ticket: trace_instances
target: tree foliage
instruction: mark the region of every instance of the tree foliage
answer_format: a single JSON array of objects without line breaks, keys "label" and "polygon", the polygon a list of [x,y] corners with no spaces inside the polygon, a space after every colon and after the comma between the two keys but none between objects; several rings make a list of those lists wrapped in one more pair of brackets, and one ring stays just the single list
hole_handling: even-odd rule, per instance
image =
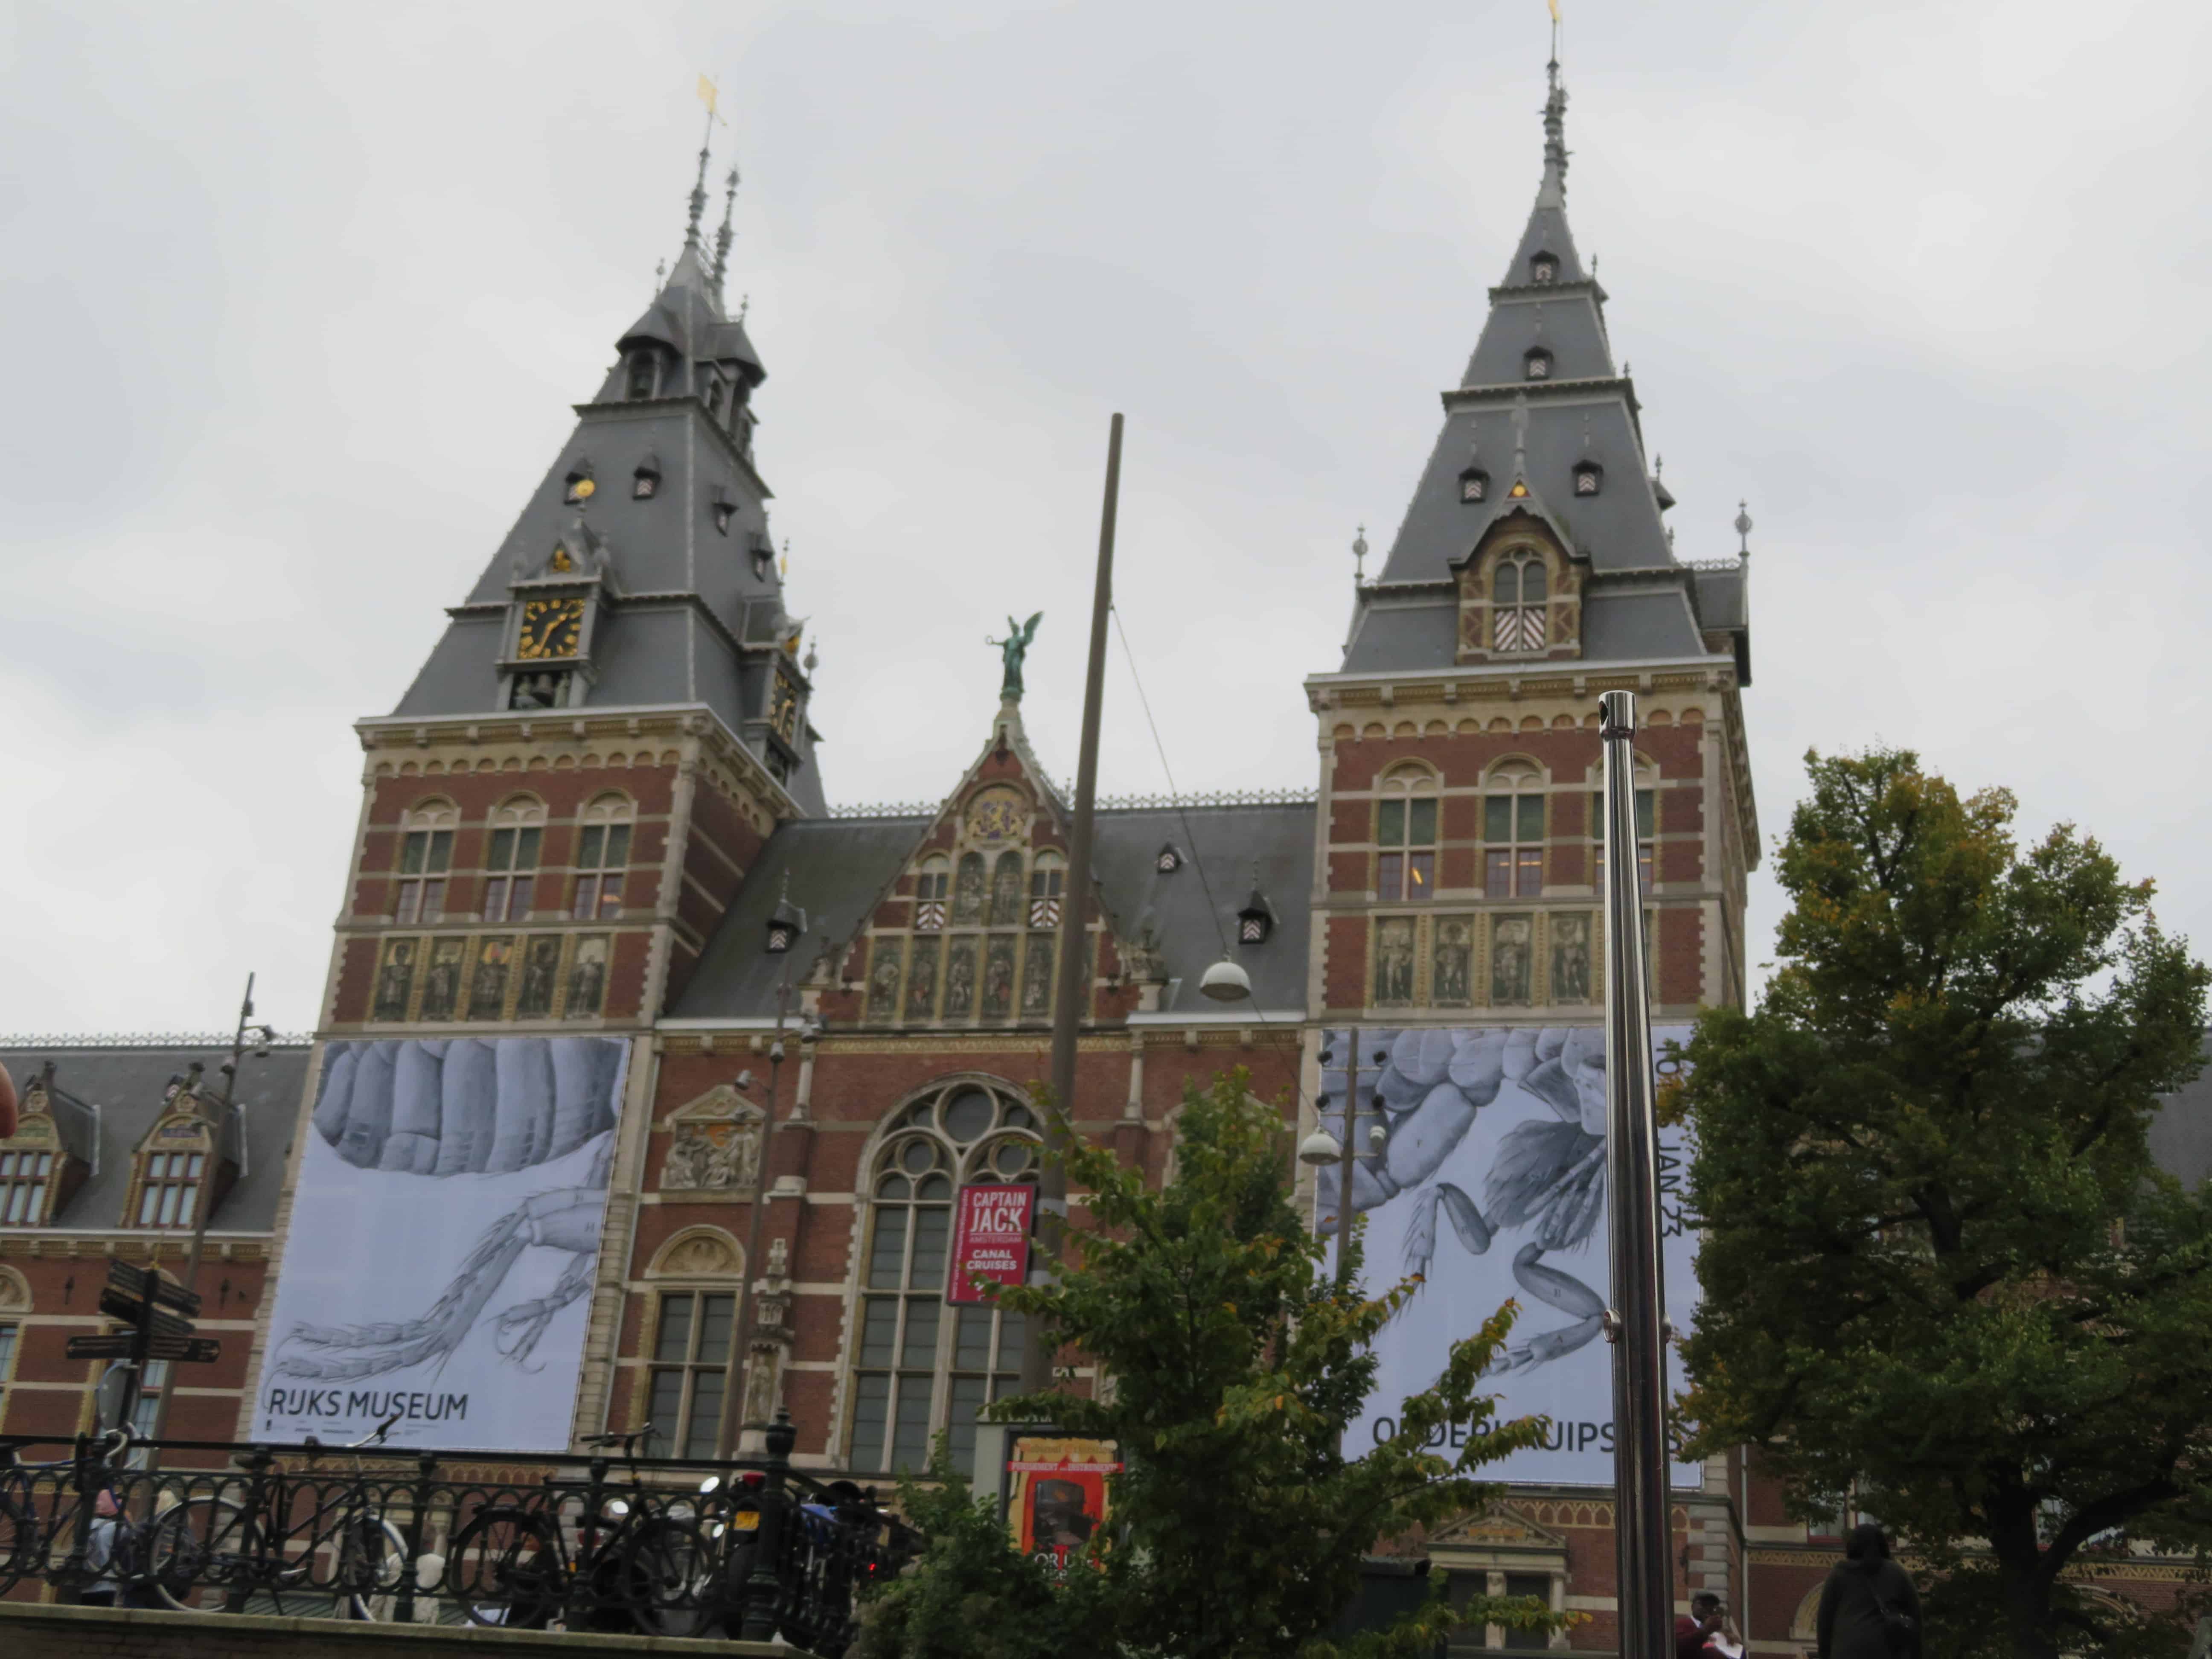
[{"label": "tree foliage", "polygon": [[[1471,1477],[1481,1465],[1541,1440],[1540,1422],[1498,1423],[1479,1382],[1511,1328],[1512,1304],[1458,1343],[1436,1386],[1402,1402],[1398,1437],[1354,1459],[1344,1455],[1344,1435],[1376,1383],[1375,1337],[1413,1294],[1410,1280],[1375,1298],[1339,1289],[1317,1239],[1291,1200],[1290,1145],[1279,1112],[1254,1099],[1241,1069],[1184,1097],[1171,1180],[1158,1189],[1104,1148],[1073,1144],[1066,1166],[1089,1214],[1054,1285],[1002,1288],[1001,1304],[1037,1320],[1110,1382],[1085,1397],[1070,1390],[1000,1402],[993,1414],[1116,1442],[1127,1469],[1112,1482],[1111,1538],[1065,1591],[1050,1591],[1012,1548],[988,1500],[972,1501],[957,1487],[909,1498],[933,1543],[920,1568],[875,1598],[860,1659],[951,1659],[951,1655],[1068,1659],[1369,1659],[1428,1653],[1454,1618],[1546,1629],[1559,1622],[1532,1601],[1477,1597],[1455,1608],[1438,1595],[1388,1632],[1339,1638],[1330,1633],[1358,1591],[1360,1559],[1381,1541],[1480,1509],[1498,1492]],[[1007,1644],[1006,1627],[1026,1621],[1041,1636],[1035,1647]]]},{"label": "tree foliage", "polygon": [[2128,884],[2099,844],[2063,824],[2025,850],[2013,836],[2014,799],[1997,789],[1964,799],[1908,752],[1878,749],[1854,757],[1808,757],[1812,785],[1776,860],[1792,907],[1779,929],[1779,966],[1757,1011],[1709,1010],[1698,1023],[1680,1102],[1697,1132],[1692,1193],[1707,1229],[1698,1263],[1704,1306],[1686,1351],[1697,1450],[1751,1443],[1807,1510],[1845,1494],[1905,1535],[1943,1576],[1929,1603],[1930,1650],[2048,1656],[2087,1645],[2116,1651],[2149,1632],[2122,1629],[2060,1575],[2112,1541],[2112,1531],[2191,1540],[2212,1508],[2211,1203],[2154,1169],[2146,1133],[2158,1101],[2198,1070],[2207,974],[2151,917],[2149,883]]}]

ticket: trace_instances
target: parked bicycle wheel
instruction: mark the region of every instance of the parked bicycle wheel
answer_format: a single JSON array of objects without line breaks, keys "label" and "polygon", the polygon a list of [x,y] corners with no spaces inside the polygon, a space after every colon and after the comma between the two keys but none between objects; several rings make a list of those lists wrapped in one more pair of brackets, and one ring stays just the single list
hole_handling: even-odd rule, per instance
[{"label": "parked bicycle wheel", "polygon": [[627,1536],[621,1565],[620,1589],[637,1629],[647,1635],[702,1636],[718,1611],[713,1601],[720,1593],[714,1555],[694,1522],[661,1516],[642,1522]]},{"label": "parked bicycle wheel", "polygon": [[253,1585],[259,1565],[247,1553],[248,1534],[246,1509],[228,1498],[203,1496],[181,1501],[155,1519],[144,1534],[143,1566],[161,1603],[175,1609],[217,1612],[227,1610],[235,1592],[252,1590],[252,1612],[283,1612],[274,1589]]},{"label": "parked bicycle wheel", "polygon": [[27,1574],[40,1565],[38,1556],[41,1530],[25,1483],[19,1476],[0,1482],[0,1595],[3,1595]]},{"label": "parked bicycle wheel", "polygon": [[392,1522],[379,1516],[358,1515],[343,1527],[338,1541],[338,1569],[336,1582],[345,1588],[345,1601],[352,1617],[363,1620],[390,1621],[397,1617],[397,1594],[406,1574],[406,1547],[404,1537]]},{"label": "parked bicycle wheel", "polygon": [[459,1602],[471,1624],[543,1629],[562,1608],[564,1586],[557,1539],[551,1522],[543,1516],[515,1509],[488,1508],[478,1512],[453,1539],[448,1558],[446,1592]]}]

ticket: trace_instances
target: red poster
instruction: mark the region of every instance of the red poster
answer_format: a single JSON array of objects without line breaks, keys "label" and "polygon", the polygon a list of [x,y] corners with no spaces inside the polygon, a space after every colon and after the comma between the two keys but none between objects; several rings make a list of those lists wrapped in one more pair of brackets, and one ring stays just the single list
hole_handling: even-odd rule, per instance
[{"label": "red poster", "polygon": [[959,1189],[947,1300],[955,1304],[979,1304],[985,1299],[975,1278],[1006,1284],[1021,1284],[1028,1270],[1030,1222],[1036,1190],[1030,1184],[966,1186]]}]

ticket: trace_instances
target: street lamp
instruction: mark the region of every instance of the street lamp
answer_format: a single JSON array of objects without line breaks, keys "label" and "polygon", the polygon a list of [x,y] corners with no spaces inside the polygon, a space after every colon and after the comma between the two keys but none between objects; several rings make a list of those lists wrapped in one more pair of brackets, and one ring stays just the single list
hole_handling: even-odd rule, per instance
[{"label": "street lamp", "polygon": [[[226,1119],[234,1107],[240,1061],[250,1051],[255,1059],[266,1059],[278,1036],[272,1026],[248,1024],[254,1012],[252,995],[255,975],[249,974],[228,1060],[219,1068],[223,1082],[210,1123],[210,1152],[204,1165],[204,1176],[193,1195],[194,1223],[182,1283],[186,1291],[196,1291],[209,1220],[213,1206],[216,1157],[220,1156]],[[157,1441],[165,1432],[167,1417],[178,1375],[179,1361],[166,1360],[163,1378],[146,1438]],[[205,1103],[197,1086],[201,1066],[195,1061],[183,1084],[195,1099]]]},{"label": "street lamp", "polygon": [[1202,977],[1199,988],[1202,994],[1216,1001],[1231,1002],[1249,1000],[1253,994],[1249,975],[1241,965],[1225,954],[1223,958],[1208,968]]}]

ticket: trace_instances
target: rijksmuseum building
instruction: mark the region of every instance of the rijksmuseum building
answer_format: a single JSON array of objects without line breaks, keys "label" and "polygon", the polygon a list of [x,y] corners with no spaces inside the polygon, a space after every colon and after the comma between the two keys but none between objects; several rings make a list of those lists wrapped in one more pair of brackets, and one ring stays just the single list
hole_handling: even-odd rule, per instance
[{"label": "rijksmuseum building", "polygon": [[[1184,1089],[1239,1065],[1308,1132],[1327,1028],[1596,1027],[1604,992],[1596,846],[1600,693],[1638,695],[1638,826],[1657,1024],[1746,997],[1745,888],[1761,838],[1745,729],[1753,672],[1748,520],[1707,512],[1677,545],[1640,402],[1565,215],[1565,96],[1555,74],[1544,112],[1540,185],[1463,368],[1443,378],[1441,425],[1377,575],[1357,583],[1343,656],[1277,688],[1314,721],[1319,764],[1308,788],[1277,798],[1101,805],[1092,871],[1068,870],[1071,807],[1026,737],[1018,696],[944,760],[942,802],[927,809],[829,810],[809,641],[791,613],[769,530],[771,459],[755,442],[767,360],[722,297],[731,231],[703,228],[702,191],[665,287],[613,340],[615,359],[501,543],[453,578],[444,633],[391,708],[358,720],[364,793],[317,1031],[254,1061],[225,1101],[206,1048],[39,1038],[0,1051],[24,1091],[21,1126],[0,1148],[0,1432],[68,1435],[90,1425],[98,1364],[64,1358],[66,1337],[94,1328],[106,1258],[180,1266],[186,1229],[209,1208],[203,1331],[225,1339],[223,1360],[179,1381],[166,1431],[181,1438],[282,1438],[255,1389],[276,1341],[272,1311],[326,1217],[301,1194],[311,1148],[376,1171],[494,1182],[603,1131],[594,1252],[524,1206],[512,1259],[568,1252],[539,1316],[574,1321],[569,1435],[653,1423],[660,1454],[711,1457],[782,1407],[806,1468],[884,1484],[941,1432],[970,1452],[978,1409],[1013,1385],[1021,1334],[1000,1314],[945,1301],[949,1204],[962,1183],[1034,1179],[1055,975],[1086,986],[1073,1112],[1082,1133],[1158,1176]],[[1719,1590],[1759,1654],[1809,1652],[1812,1604],[1844,1518],[1808,1530],[1737,1455],[1675,1494],[1677,1591]],[[1602,1652],[1615,1646],[1610,1489],[1527,1484],[1425,1544],[1437,1571],[1590,1615],[1555,1644]],[[620,1054],[601,1115],[550,1093],[544,1121],[507,1121],[505,1055],[571,1054],[581,1036]],[[459,1340],[419,1322],[383,1339],[356,1329],[350,1375],[398,1391]],[[429,1304],[445,1280],[398,1235],[361,1263]],[[2170,1601],[2183,1566],[2152,1558],[2099,1570],[2116,1594]],[[2200,1179],[2208,1148],[2173,1109],[2158,1131],[2168,1164]],[[1249,1001],[1209,1001],[1199,981],[1227,949],[1249,973]],[[481,1123],[463,1122],[454,1080],[477,1064],[500,1075]],[[1056,954],[1064,904],[1083,907],[1083,950]],[[1475,1628],[1455,1651],[1545,1639]],[[735,1300],[750,1274],[757,1316],[740,1344]]]}]

